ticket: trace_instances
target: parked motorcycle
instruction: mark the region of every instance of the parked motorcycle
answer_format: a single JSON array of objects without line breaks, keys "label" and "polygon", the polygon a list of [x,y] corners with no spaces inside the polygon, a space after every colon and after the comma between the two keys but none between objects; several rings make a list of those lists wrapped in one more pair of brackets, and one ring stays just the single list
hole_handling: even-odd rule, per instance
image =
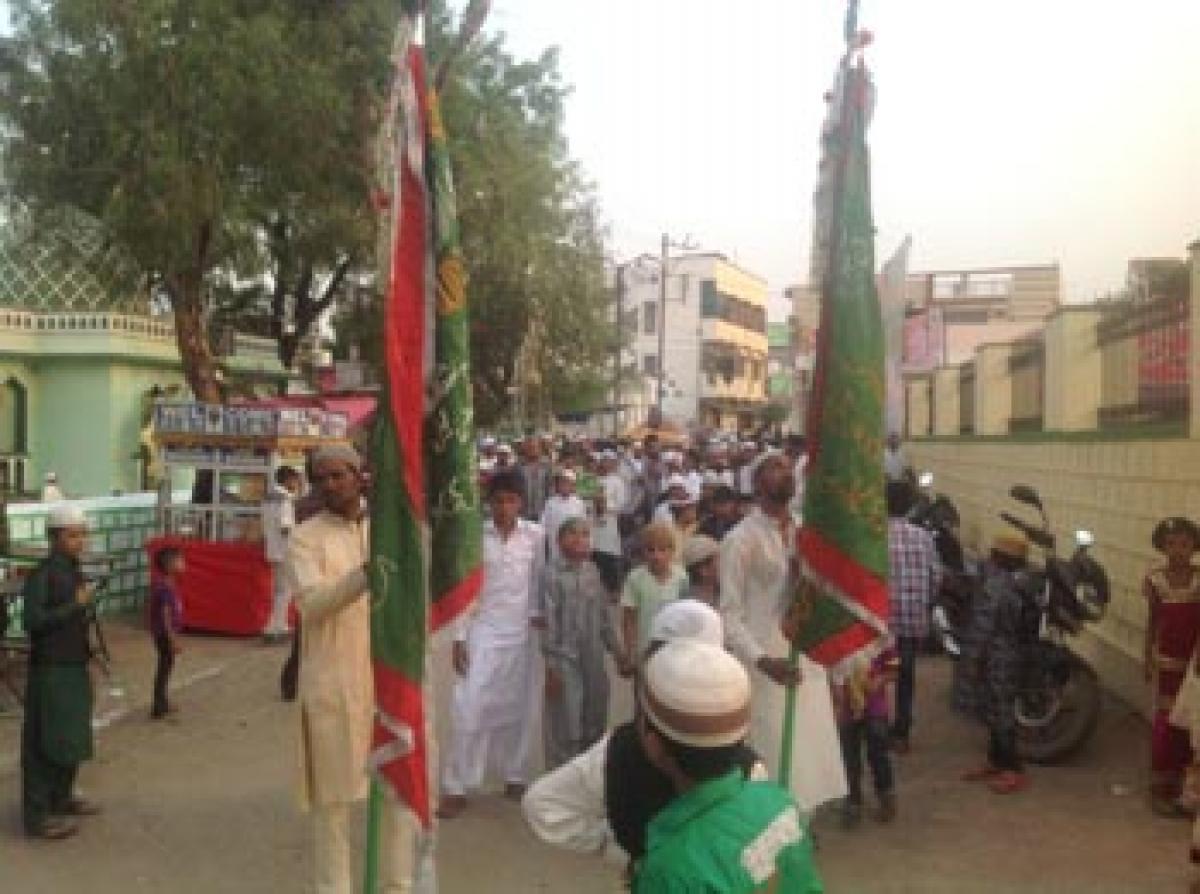
[{"label": "parked motorcycle", "polygon": [[1009,492],[1013,499],[1038,511],[1042,525],[1031,524],[1006,512],[1000,517],[1023,533],[1044,555],[1043,566],[1019,574],[1019,588],[1026,601],[1024,632],[1025,655],[1015,713],[1018,725],[1018,745],[1023,757],[1035,763],[1051,763],[1069,756],[1090,738],[1098,722],[1102,698],[1099,680],[1091,666],[1067,646],[1068,637],[1079,634],[1085,625],[1102,619],[1110,598],[1110,586],[1106,572],[1090,553],[1095,537],[1087,530],[1076,531],[1074,552],[1069,559],[1060,558],[1043,503],[1035,490],[1019,484]]}]

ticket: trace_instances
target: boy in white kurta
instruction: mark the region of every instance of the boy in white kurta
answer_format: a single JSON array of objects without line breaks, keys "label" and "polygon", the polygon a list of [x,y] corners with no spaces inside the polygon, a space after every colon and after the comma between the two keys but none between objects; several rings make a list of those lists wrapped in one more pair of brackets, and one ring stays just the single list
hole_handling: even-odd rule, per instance
[{"label": "boy in white kurta", "polygon": [[797,673],[786,660],[791,648],[780,626],[789,607],[788,574],[795,548],[795,526],[788,508],[795,487],[793,465],[782,453],[761,458],[753,474],[759,505],[722,540],[720,559],[720,599],[727,646],[746,666],[752,682],[752,715],[749,742],[763,758],[771,777],[776,779],[780,770],[786,686],[798,678],[790,789],[802,808],[810,812],[827,801],[845,797],[847,790],[838,734],[825,670],[801,655]]},{"label": "boy in white kurta", "polygon": [[521,518],[521,481],[513,472],[494,475],[488,491],[492,517],[484,524],[484,585],[472,611],[456,628],[452,662],[457,675],[451,701],[451,739],[442,778],[443,798],[437,815],[446,820],[458,816],[467,806],[467,792],[480,788],[491,765],[503,774],[507,795],[520,798],[527,783],[532,742],[530,731],[533,714],[539,704],[533,626],[541,626],[537,588],[544,559],[544,541],[541,527]]}]

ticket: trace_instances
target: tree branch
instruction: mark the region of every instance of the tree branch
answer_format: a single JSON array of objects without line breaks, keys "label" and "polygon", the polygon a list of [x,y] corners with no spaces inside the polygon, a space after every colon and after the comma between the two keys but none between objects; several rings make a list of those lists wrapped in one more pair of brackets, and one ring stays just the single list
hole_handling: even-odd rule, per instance
[{"label": "tree branch", "polygon": [[443,58],[437,65],[433,81],[436,89],[440,92],[443,88],[451,67],[459,56],[464,52],[481,30],[490,10],[491,0],[471,0],[463,15],[459,33]]}]

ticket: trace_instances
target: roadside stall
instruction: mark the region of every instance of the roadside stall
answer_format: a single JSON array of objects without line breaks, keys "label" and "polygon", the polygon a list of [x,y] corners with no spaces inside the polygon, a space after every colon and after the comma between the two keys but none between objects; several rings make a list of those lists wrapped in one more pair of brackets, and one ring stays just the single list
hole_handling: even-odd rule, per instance
[{"label": "roadside stall", "polygon": [[[182,550],[187,567],[180,588],[185,626],[192,630],[239,635],[257,635],[265,629],[272,611],[272,572],[264,553],[262,506],[279,468],[286,465],[303,472],[306,456],[324,445],[348,444],[346,415],[313,408],[296,409],[210,405],[194,403],[164,403],[156,406],[154,440],[165,475],[158,502],[159,533],[145,546],[150,557],[168,545]],[[190,494],[171,491],[170,483],[190,475],[194,481]]]}]

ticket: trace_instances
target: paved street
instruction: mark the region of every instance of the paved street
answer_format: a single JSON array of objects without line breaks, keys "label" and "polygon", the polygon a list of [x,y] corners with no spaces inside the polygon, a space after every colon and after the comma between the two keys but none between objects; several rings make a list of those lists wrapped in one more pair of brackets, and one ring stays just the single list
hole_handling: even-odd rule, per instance
[{"label": "paved street", "polygon": [[[180,893],[304,891],[309,871],[307,825],[292,803],[291,786],[295,752],[291,709],[276,698],[276,673],[283,651],[248,642],[190,637],[176,674],[181,683],[179,723],[153,724],[146,719],[150,650],[142,639],[122,630],[110,635],[128,697],[102,706],[103,714],[118,718],[99,736],[98,757],[82,774],[84,788],[107,807],[104,815],[89,821],[81,837],[62,844],[27,843],[19,834],[16,757],[19,723],[12,714],[0,715],[0,891],[33,894],[86,890],[91,894],[168,890]],[[1094,746],[1074,766],[1036,770],[1030,793],[1005,800],[957,781],[959,771],[977,762],[981,735],[940,707],[948,676],[941,661],[930,660],[922,668],[914,752],[899,764],[901,818],[889,829],[867,822],[855,833],[842,832],[832,815],[818,818],[819,864],[831,893],[896,894],[911,892],[1183,892],[1192,876],[1186,864],[1188,825],[1150,817],[1143,798],[1146,730],[1141,721],[1111,703]],[[443,826],[440,845],[441,889],[449,894],[570,891],[574,894],[610,894],[616,889],[616,870],[596,859],[571,857],[542,847],[525,831],[516,806],[497,798],[478,799],[465,817]]]}]

